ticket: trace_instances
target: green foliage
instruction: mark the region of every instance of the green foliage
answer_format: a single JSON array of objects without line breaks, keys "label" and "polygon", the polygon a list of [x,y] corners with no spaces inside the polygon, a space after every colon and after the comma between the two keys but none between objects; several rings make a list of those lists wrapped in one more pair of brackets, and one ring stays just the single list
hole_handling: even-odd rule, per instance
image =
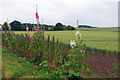
[{"label": "green foliage", "polygon": [[119,77],[119,71],[120,71],[118,67],[119,63],[118,64],[114,65],[116,64],[113,64],[113,68],[111,70],[107,69],[106,70],[108,73],[109,77],[114,77],[115,78]]},{"label": "green foliage", "polygon": [[118,67],[118,65],[113,64],[113,69],[112,69],[114,73],[114,77],[117,77],[119,75],[119,71],[120,71]]},{"label": "green foliage", "polygon": [[48,31],[48,25],[44,25],[45,27],[45,31]]},{"label": "green foliage", "polygon": [[[29,35],[25,34],[27,35],[19,34],[16,35],[11,31],[7,32],[4,32],[3,35],[3,42],[4,46],[8,46],[8,48],[16,51],[19,53],[19,56],[24,57],[25,57],[25,59],[33,58],[29,61],[37,65],[39,65],[39,69],[41,70],[40,73],[42,73],[49,74],[47,73],[51,72],[54,78],[55,77],[62,77],[64,76],[69,77],[81,75],[80,74],[79,70],[80,72],[81,67],[79,67],[82,63],[82,57],[79,55],[83,54],[77,50],[81,48],[71,49],[72,52],[70,53],[67,52],[69,51],[66,51],[62,50],[66,48],[63,43],[59,43],[55,42],[55,38],[53,37],[51,42],[50,37],[49,35],[48,38],[49,39],[44,40],[39,38],[37,38],[41,36],[41,35],[41,33],[40,34],[38,33],[34,33],[34,35],[40,35],[40,36],[39,36],[33,39],[31,42],[29,39]],[[53,62],[53,67],[57,66],[57,64],[63,64],[63,66],[58,68],[56,72],[56,70],[52,73],[50,69],[48,66],[47,62]],[[22,59],[18,59],[19,64],[20,63],[22,63],[25,61]],[[69,71],[73,73],[71,74],[69,74]],[[28,66],[24,65],[25,68],[28,68],[26,67]],[[74,63],[74,64],[70,62],[73,61]],[[77,73],[74,71],[78,71]],[[85,47],[85,45],[82,46]],[[80,57],[77,57],[78,55]],[[64,62],[67,61],[66,63]],[[66,71],[65,73],[63,72]],[[83,47],[82,49],[84,49]],[[76,54],[77,56],[75,56]],[[27,64],[26,62],[25,64]],[[79,66],[78,64],[79,62]],[[7,44],[8,43],[10,44]],[[14,46],[16,47],[13,47]],[[87,57],[87,54],[86,55]],[[76,65],[78,66],[75,66]],[[85,68],[86,70],[86,67]]]},{"label": "green foliage", "polygon": [[50,69],[47,63],[47,61],[42,61],[39,65],[39,69],[43,71],[49,71]]},{"label": "green foliage", "polygon": [[71,30],[75,30],[75,28],[73,27],[71,27]]},{"label": "green foliage", "polygon": [[71,30],[71,26],[69,24],[66,28],[67,30]]},{"label": "green foliage", "polygon": [[54,29],[57,30],[65,30],[66,27],[61,24],[63,23],[57,23]]},{"label": "green foliage", "polygon": [[[89,57],[90,55],[86,53],[83,53],[84,48],[85,50],[86,45],[82,43],[83,41],[84,40],[80,40],[80,45],[77,46],[77,48],[73,48],[71,49],[71,53],[67,54],[67,56],[68,60],[64,63],[66,64],[63,64],[60,68],[59,66],[59,70],[58,68],[54,73],[53,71],[53,76],[59,78],[57,77],[63,76],[69,78],[69,77],[72,78],[76,78],[80,77],[81,72],[80,74],[80,72],[82,68],[85,70],[89,70],[87,67],[87,65],[82,63],[83,60],[82,55],[83,54],[85,54],[85,56]],[[82,53],[81,51],[82,49]]]},{"label": "green foliage", "polygon": [[3,26],[3,30],[8,30],[7,22],[4,22]]},{"label": "green foliage", "polygon": [[12,28],[12,30],[17,31],[19,31],[21,27],[21,23],[20,22],[15,20],[16,21],[11,22],[10,24]]}]

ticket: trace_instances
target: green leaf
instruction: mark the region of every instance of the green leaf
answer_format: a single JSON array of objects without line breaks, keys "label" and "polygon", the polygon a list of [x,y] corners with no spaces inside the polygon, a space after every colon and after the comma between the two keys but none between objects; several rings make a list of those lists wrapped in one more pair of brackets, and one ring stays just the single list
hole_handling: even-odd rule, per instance
[{"label": "green leaf", "polygon": [[67,57],[70,57],[71,55],[72,54],[68,54]]},{"label": "green leaf", "polygon": [[47,63],[47,61],[43,61],[43,63]]},{"label": "green leaf", "polygon": [[80,71],[81,67],[82,66],[76,66],[73,68],[77,71]]},{"label": "green leaf", "polygon": [[43,63],[40,63],[39,66],[42,66]]},{"label": "green leaf", "polygon": [[44,64],[44,66],[49,66],[46,64]]},{"label": "green leaf", "polygon": [[85,53],[86,58],[87,57],[89,57],[91,56],[87,53]]},{"label": "green leaf", "polygon": [[63,64],[65,65],[62,65],[63,68],[66,64]]},{"label": "green leaf", "polygon": [[71,77],[72,75],[73,74],[68,74],[68,77]]},{"label": "green leaf", "polygon": [[70,70],[71,73],[74,73],[74,70]]},{"label": "green leaf", "polygon": [[74,73],[75,76],[80,76],[80,73],[76,72],[78,73]]},{"label": "green leaf", "polygon": [[87,65],[86,64],[82,64],[82,67],[85,69],[87,69]]},{"label": "green leaf", "polygon": [[66,66],[69,66],[70,64],[70,62],[66,62]]},{"label": "green leaf", "polygon": [[68,73],[68,71],[63,71],[63,73]]}]

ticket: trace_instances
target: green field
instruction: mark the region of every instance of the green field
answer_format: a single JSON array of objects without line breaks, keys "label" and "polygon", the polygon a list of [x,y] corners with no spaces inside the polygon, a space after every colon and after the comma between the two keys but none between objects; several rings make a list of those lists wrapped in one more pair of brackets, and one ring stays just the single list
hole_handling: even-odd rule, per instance
[{"label": "green field", "polygon": [[[106,49],[111,51],[115,50],[118,51],[118,28],[116,27],[110,27],[112,28],[108,27],[110,28],[79,28],[82,29],[78,31],[82,34],[82,38],[87,45],[88,47],[100,49]],[[55,36],[56,40],[58,37],[59,41],[63,41],[65,44],[69,44],[71,42],[69,41],[74,39],[77,44],[78,40],[75,38],[76,30],[73,31],[46,31],[45,34],[46,38],[48,34],[49,35],[50,35],[52,39],[52,36]],[[15,31],[16,35],[18,32],[18,34],[23,33],[28,33],[25,31]],[[30,31],[29,30],[29,34],[33,35],[32,34],[34,33]]]}]

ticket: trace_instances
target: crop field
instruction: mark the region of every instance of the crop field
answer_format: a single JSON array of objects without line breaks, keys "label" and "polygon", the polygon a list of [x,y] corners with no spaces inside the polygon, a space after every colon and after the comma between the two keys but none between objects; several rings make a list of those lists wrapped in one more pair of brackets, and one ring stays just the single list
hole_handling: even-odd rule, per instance
[{"label": "crop field", "polygon": [[[46,31],[45,34],[46,39],[48,34],[49,35],[51,36],[51,39],[53,35],[55,37],[55,41],[56,41],[58,37],[59,41],[61,41],[66,44],[70,44],[70,40],[74,40],[77,44],[78,41],[75,36],[76,32],[77,31],[79,31],[81,33],[82,37],[82,38],[84,41],[84,43],[86,43],[88,47],[92,48],[103,49],[109,50],[112,51],[118,51],[118,28],[116,27],[110,27],[112,28],[108,27],[110,28],[81,28],[78,30],[70,31]],[[26,31],[14,31],[16,34],[27,33]],[[28,34],[32,35],[34,33],[31,31],[30,30]]]}]

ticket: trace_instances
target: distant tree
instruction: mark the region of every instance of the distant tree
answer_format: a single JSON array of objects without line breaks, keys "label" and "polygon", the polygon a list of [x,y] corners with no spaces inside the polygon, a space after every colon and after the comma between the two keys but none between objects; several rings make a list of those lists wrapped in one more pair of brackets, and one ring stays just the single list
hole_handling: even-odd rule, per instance
[{"label": "distant tree", "polygon": [[32,31],[33,27],[35,26],[29,23],[25,24],[28,25],[25,27],[29,27],[29,31]]},{"label": "distant tree", "polygon": [[65,30],[66,29],[66,25],[63,25],[63,29]]},{"label": "distant tree", "polygon": [[71,27],[71,30],[75,30],[75,28],[73,27]]},{"label": "distant tree", "polygon": [[97,27],[93,27],[88,25],[79,25],[79,28],[95,28]]},{"label": "distant tree", "polygon": [[21,23],[18,21],[14,20],[14,21],[10,23],[10,24],[12,28],[10,28],[14,31],[19,31],[21,27]]},{"label": "distant tree", "polygon": [[3,29],[4,30],[8,30],[7,22],[4,22],[2,30]]},{"label": "distant tree", "polygon": [[63,23],[57,23],[54,29],[57,30],[64,30],[64,28],[62,24]]},{"label": "distant tree", "polygon": [[48,31],[48,25],[43,25],[45,26],[45,30]]},{"label": "distant tree", "polygon": [[21,27],[21,31],[26,31],[26,25],[22,24]]},{"label": "distant tree", "polygon": [[71,30],[71,26],[69,24],[66,28],[67,30]]},{"label": "distant tree", "polygon": [[50,31],[54,31],[54,28],[50,28],[49,32]]}]

